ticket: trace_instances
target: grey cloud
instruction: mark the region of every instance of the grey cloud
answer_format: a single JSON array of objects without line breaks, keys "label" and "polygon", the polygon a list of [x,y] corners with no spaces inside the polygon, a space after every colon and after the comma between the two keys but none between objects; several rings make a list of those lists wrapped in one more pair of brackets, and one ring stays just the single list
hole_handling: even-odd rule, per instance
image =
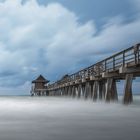
[{"label": "grey cloud", "polygon": [[[124,23],[122,18],[115,18],[116,22],[114,22],[110,19],[100,32],[97,31],[96,26],[93,21],[88,21],[87,23],[81,24],[78,20],[79,17],[74,13],[63,6],[57,3],[48,4],[47,6],[43,6],[39,5],[35,0],[28,1],[22,5],[20,1],[16,0],[11,2],[11,0],[8,0],[0,4],[0,65],[1,67],[0,72],[3,78],[0,80],[1,86],[20,86],[31,80],[41,73],[48,77],[49,80],[55,80],[64,74],[73,72],[79,69],[84,66],[94,63],[102,58],[115,52],[130,46],[139,41],[140,31],[139,33],[140,24],[139,15],[136,19],[129,23]],[[11,73],[14,76],[10,76]]]}]

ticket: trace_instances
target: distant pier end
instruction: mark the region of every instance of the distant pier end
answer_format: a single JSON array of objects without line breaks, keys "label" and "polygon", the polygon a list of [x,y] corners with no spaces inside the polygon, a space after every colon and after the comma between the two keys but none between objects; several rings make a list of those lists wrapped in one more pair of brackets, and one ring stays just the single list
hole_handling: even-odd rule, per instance
[{"label": "distant pier end", "polygon": [[45,79],[41,74],[37,79],[32,81],[31,94],[31,96],[45,96],[49,95],[49,93],[47,89],[47,85],[49,82],[49,81]]}]

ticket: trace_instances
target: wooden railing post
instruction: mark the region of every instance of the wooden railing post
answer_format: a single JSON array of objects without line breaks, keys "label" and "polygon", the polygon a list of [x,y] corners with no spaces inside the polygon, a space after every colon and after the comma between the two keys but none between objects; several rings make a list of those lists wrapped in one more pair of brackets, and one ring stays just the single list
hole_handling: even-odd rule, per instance
[{"label": "wooden railing post", "polygon": [[113,57],[113,70],[115,70],[115,57]]},{"label": "wooden railing post", "polygon": [[106,59],[105,61],[105,73],[107,69],[106,63]]},{"label": "wooden railing post", "polygon": [[125,66],[125,51],[123,51],[123,66]]}]

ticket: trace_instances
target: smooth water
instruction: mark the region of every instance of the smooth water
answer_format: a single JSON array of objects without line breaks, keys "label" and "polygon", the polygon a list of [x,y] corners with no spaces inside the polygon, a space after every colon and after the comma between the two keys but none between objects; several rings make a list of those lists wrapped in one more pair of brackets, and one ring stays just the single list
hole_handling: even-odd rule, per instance
[{"label": "smooth water", "polygon": [[70,98],[56,97],[19,97],[11,96],[7,97],[0,97],[0,140],[125,140],[140,140],[140,96],[135,96],[133,105],[125,106],[120,103],[115,103],[107,104],[103,102],[98,102],[94,103],[89,100],[86,101],[81,99],[79,100]]}]

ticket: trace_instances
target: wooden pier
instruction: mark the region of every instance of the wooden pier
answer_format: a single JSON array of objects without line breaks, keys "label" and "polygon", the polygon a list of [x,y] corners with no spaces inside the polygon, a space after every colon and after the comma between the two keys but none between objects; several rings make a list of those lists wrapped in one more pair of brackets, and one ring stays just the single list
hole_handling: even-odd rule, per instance
[{"label": "wooden pier", "polygon": [[48,90],[50,95],[60,95],[78,97],[78,98],[82,97],[87,98],[91,98],[95,101],[98,99],[103,99],[107,102],[113,101],[117,101],[118,100],[118,96],[116,82],[120,80],[125,80],[124,91],[124,95],[123,100],[124,104],[129,104],[133,101],[132,90],[132,82],[135,77],[139,77],[140,75],[140,44],[137,44],[116,54],[110,57],[106,58],[106,59],[95,64],[91,66],[81,70],[71,75],[66,75],[61,79],[58,81],[54,83],[49,85],[47,89]]}]

